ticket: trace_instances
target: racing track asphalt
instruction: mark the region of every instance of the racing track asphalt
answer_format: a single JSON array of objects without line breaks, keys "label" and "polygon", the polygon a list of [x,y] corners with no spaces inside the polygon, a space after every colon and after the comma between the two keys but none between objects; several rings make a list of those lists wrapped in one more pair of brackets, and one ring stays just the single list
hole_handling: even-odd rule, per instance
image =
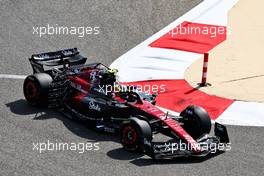
[{"label": "racing track asphalt", "polygon": [[[178,175],[263,175],[264,157],[263,145],[264,141],[264,128],[227,126],[232,143],[232,150],[207,160],[179,159],[172,161],[153,161],[148,157],[137,154],[131,154],[123,150],[118,142],[118,137],[95,133],[81,124],[67,119],[55,112],[45,109],[40,110],[30,107],[23,98],[22,89],[23,80],[0,79],[0,99],[1,103],[0,110],[0,175]],[[0,34],[0,74],[21,74],[26,75],[31,73],[31,69],[27,59],[32,53],[48,51],[76,46],[86,55],[91,62],[97,61],[109,64],[116,58],[168,24],[200,2],[196,0],[163,0],[159,1],[141,0],[132,1],[128,0],[82,1],[71,1],[67,2],[61,1],[29,1],[1,0],[0,5],[0,19],[1,23]],[[33,26],[45,25],[47,24],[72,26],[86,26],[91,25],[100,27],[100,34],[96,36],[88,36],[81,38],[74,36],[48,36],[40,37],[33,34]],[[33,143],[40,142],[47,142],[47,140],[54,142],[99,142],[100,151],[86,151],[83,155],[73,151],[48,151],[41,154],[33,149]]]}]

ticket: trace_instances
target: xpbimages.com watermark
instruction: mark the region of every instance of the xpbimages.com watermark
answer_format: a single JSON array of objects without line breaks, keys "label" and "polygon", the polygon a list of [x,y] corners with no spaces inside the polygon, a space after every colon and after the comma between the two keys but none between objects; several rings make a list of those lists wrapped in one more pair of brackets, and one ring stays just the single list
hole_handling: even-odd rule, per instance
[{"label": "xpbimages.com watermark", "polygon": [[208,151],[211,153],[215,153],[218,151],[230,151],[232,147],[231,148],[231,143],[206,143],[204,142],[198,143],[195,145],[188,143],[186,143],[181,141],[178,143],[171,143],[159,144],[152,146],[154,147],[154,151],[165,152],[171,152],[172,154],[183,151],[193,151],[199,149],[197,150],[204,151]]},{"label": "xpbimages.com watermark", "polygon": [[87,142],[86,143],[82,142],[75,143],[75,142],[68,143],[64,142],[53,142],[48,140],[45,142],[32,143],[33,147],[32,150],[41,153],[48,151],[53,151],[57,152],[64,151],[72,151],[77,152],[81,154],[90,151],[96,151],[100,150],[99,143]]},{"label": "xpbimages.com watermark", "polygon": [[71,35],[76,36],[80,38],[82,38],[89,35],[98,35],[100,32],[100,27],[98,26],[59,26],[58,24],[52,25],[48,24],[44,26],[33,26],[32,28],[33,32],[33,35],[36,35],[40,37],[47,35]]},{"label": "xpbimages.com watermark", "polygon": [[112,85],[99,85],[98,90],[99,92],[107,94],[111,93],[126,92],[135,92],[151,94],[152,93],[162,93],[166,91],[166,85],[158,85],[154,84],[150,85],[147,84],[143,85],[132,85],[134,86],[128,85],[122,85],[115,83]]},{"label": "xpbimages.com watermark", "polygon": [[200,35],[209,36],[212,38],[214,38],[222,35],[222,36],[226,34],[228,35],[232,32],[231,31],[229,27],[221,26],[212,26],[208,25],[202,26],[197,26],[189,25],[183,24],[185,25],[180,24],[180,25],[170,31],[169,34],[172,38],[176,37],[180,37],[182,34],[182,36],[187,35]]}]

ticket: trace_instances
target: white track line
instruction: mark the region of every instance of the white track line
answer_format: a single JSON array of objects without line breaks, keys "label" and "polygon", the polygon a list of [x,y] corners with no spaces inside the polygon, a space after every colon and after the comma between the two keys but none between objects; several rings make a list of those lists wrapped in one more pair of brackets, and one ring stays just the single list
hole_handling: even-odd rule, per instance
[{"label": "white track line", "polygon": [[24,79],[27,77],[24,75],[19,75],[5,74],[0,74],[0,79]]}]

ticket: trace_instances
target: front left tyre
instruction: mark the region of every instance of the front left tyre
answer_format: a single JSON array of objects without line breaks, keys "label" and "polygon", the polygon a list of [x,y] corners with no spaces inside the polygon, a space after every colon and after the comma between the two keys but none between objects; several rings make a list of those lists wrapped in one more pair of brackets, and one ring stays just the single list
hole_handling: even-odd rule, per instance
[{"label": "front left tyre", "polygon": [[201,107],[192,105],[190,105],[184,110],[180,113],[181,118],[182,116],[181,122],[183,123],[183,127],[185,131],[189,133],[194,139],[198,139],[200,137],[205,134],[209,134],[211,129],[211,119],[209,116],[209,115],[206,110]]},{"label": "front left tyre", "polygon": [[31,75],[27,76],[25,80],[24,79],[23,90],[24,96],[28,103],[33,106],[47,106],[48,104],[48,95],[49,87],[52,81],[52,77],[49,74],[45,73],[38,73]]}]

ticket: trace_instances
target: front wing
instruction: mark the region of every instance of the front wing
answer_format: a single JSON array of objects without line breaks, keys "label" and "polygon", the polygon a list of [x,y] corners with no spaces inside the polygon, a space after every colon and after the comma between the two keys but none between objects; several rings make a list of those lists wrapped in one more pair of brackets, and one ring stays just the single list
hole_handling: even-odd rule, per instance
[{"label": "front wing", "polygon": [[143,145],[142,147],[145,153],[146,154],[152,158],[155,159],[178,158],[176,157],[205,157],[211,154],[215,154],[226,151],[232,148],[229,139],[226,128],[225,126],[218,123],[215,123],[215,136],[210,136],[207,134],[204,135],[198,139],[197,140],[198,145],[200,149],[201,150],[197,151],[193,150],[193,146],[187,144],[186,142],[179,140],[177,142],[173,141],[163,142],[156,142],[148,141],[145,139],[143,139]]}]

